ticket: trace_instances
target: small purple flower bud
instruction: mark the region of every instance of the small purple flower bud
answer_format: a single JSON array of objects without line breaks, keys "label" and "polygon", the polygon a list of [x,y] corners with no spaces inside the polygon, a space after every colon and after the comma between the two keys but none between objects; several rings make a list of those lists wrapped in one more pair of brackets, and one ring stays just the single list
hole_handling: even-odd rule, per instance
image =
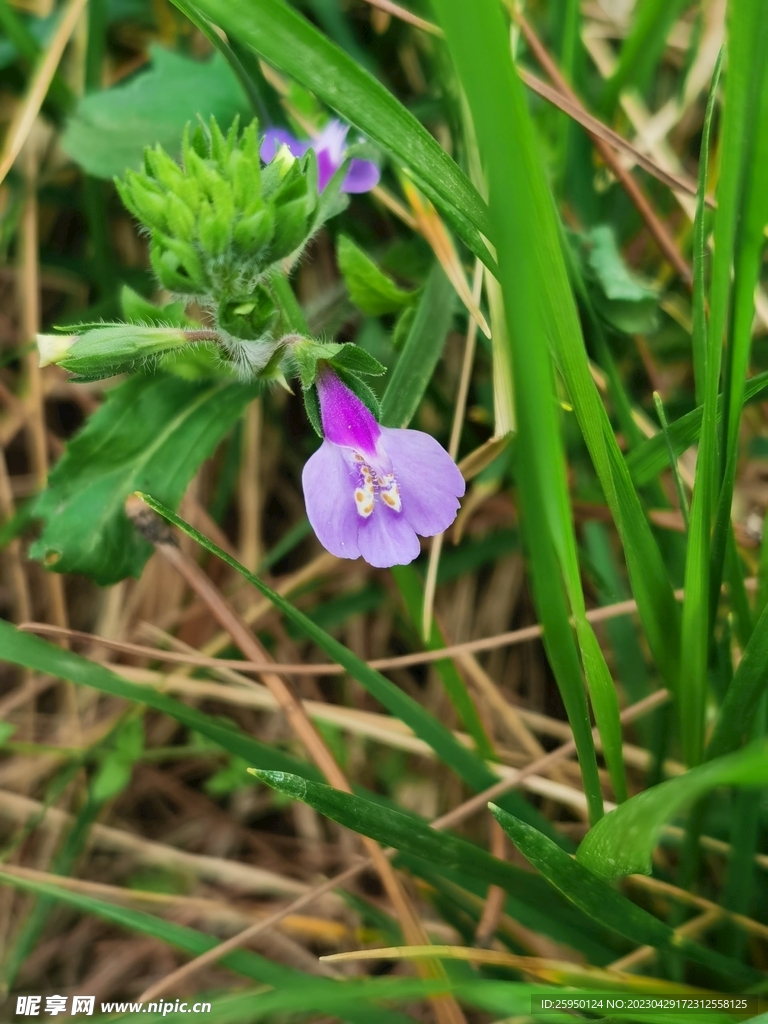
[{"label": "small purple flower bud", "polygon": [[329,368],[320,372],[317,382],[324,439],[320,449],[306,462],[302,479],[308,518],[322,545],[335,556],[346,558],[362,557],[373,566],[384,568],[413,561],[421,553],[417,534],[426,537],[444,532],[454,520],[466,485],[453,459],[431,435],[416,430],[388,428],[379,425],[367,407]]},{"label": "small purple flower bud", "polygon": [[[318,163],[318,188],[322,192],[344,160],[346,149],[346,138],[349,128],[336,119],[330,121],[320,133],[307,142],[298,140],[287,131],[280,128],[271,128],[265,133],[260,152],[261,157],[267,164],[272,161],[281,147],[285,144],[293,156],[299,158],[310,148],[315,150]],[[350,193],[360,193],[369,191],[377,185],[381,175],[376,164],[370,161],[353,158],[341,190]]]}]

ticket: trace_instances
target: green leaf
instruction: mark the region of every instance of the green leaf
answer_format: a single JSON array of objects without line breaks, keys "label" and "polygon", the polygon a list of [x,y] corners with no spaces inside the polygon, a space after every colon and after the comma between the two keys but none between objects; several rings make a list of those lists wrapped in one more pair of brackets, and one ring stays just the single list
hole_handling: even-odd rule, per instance
[{"label": "green leaf", "polygon": [[112,799],[120,793],[130,782],[134,763],[141,758],[144,747],[144,733],[143,722],[141,718],[133,716],[128,718],[118,730],[113,740],[112,749],[108,750],[91,783],[90,798],[97,805]]},{"label": "green leaf", "polygon": [[367,254],[346,236],[342,235],[338,241],[337,255],[339,267],[353,303],[365,314],[375,316],[397,312],[414,301],[415,293],[402,290],[395,285],[390,278],[383,274]]},{"label": "green leaf", "polygon": [[[253,768],[250,773],[277,791],[307,804],[325,816],[357,832],[442,868],[467,874],[488,884],[518,888],[520,870],[493,856],[478,846],[449,833],[433,829],[425,822],[410,814],[381,805],[363,797],[342,792],[322,783],[315,783],[292,774]],[[568,853],[560,852],[570,861]]]},{"label": "green leaf", "polygon": [[359,374],[377,376],[386,372],[386,368],[368,352],[357,345],[350,343],[323,343],[307,338],[296,341],[291,347],[291,355],[296,364],[301,385],[305,391],[313,385],[317,376],[318,362],[325,361],[337,369],[342,377],[355,376]]},{"label": "green leaf", "polygon": [[629,334],[650,332],[658,326],[658,289],[645,284],[636,276],[630,272],[619,251],[613,231],[608,225],[601,225],[593,228],[587,235],[588,250],[586,260],[594,285],[592,296],[595,307],[605,320],[615,328]]},{"label": "green leaf", "polygon": [[[733,495],[740,448],[741,417],[751,353],[756,288],[759,283],[768,222],[768,192],[765,187],[764,170],[768,160],[768,26],[763,5],[756,0],[750,3],[731,5],[729,26],[731,45],[729,72],[739,90],[746,84],[744,121],[738,125],[743,149],[733,269],[733,282],[728,321],[729,333],[723,352],[724,408],[720,426],[721,481],[712,542],[712,570],[709,595],[710,609],[714,609],[721,590],[721,581],[729,543],[733,548],[732,515]],[[737,72],[733,65],[742,60],[744,65]],[[750,618],[745,599],[741,609]],[[748,620],[745,632],[747,636],[752,623]]]},{"label": "green leaf", "polygon": [[5,661],[76,683],[162,712],[190,729],[200,733],[234,756],[251,763],[271,763],[274,768],[308,776],[314,779],[321,777],[317,769],[284,753],[276,747],[263,744],[244,733],[227,721],[222,721],[165,695],[149,685],[144,686],[131,683],[103,666],[47,642],[31,634],[17,630],[10,623],[0,620],[0,650]]},{"label": "green leaf", "polygon": [[359,374],[379,376],[386,372],[386,367],[370,353],[356,344],[346,343],[340,345],[338,352],[329,359],[331,365],[342,371],[346,371],[353,374]]},{"label": "green leaf", "polygon": [[[243,576],[313,642],[326,652],[331,661],[340,665],[392,714],[404,722],[434,750],[435,754],[475,791],[481,791],[496,783],[499,779],[483,760],[458,741],[450,731],[415,700],[326,632],[306,615],[170,509],[148,495],[141,494],[142,499],[153,509]],[[511,793],[502,798],[505,804],[514,805],[517,814],[536,821],[538,826],[549,831],[562,842],[567,843],[540,813],[529,806],[519,794]]]},{"label": "green leaf", "polygon": [[219,52],[204,62],[176,54],[156,45],[151,47],[151,68],[134,76],[129,82],[83,96],[68,124],[62,139],[63,149],[91,175],[109,179],[121,175],[129,168],[141,168],[145,147],[159,143],[174,156],[180,153],[184,126],[199,116],[205,119],[212,115],[226,128],[237,114],[246,116],[251,110],[239,81]]},{"label": "green leaf", "polygon": [[[567,854],[534,828],[491,804],[490,809],[506,833],[527,860],[570,901],[595,920],[624,936],[637,945],[650,945],[660,949],[674,950],[720,975],[733,986],[753,983],[763,977],[761,973],[720,955],[689,939],[676,935],[672,928],[629,900],[614,889],[603,879]],[[607,821],[633,802],[629,801],[603,820]],[[659,786],[647,792],[652,793],[663,788]]]},{"label": "green leaf", "polygon": [[91,416],[81,431],[68,443],[67,450],[50,474],[48,487],[36,500],[34,513],[46,522],[42,535],[30,552],[58,572],[76,572],[88,575],[104,586],[128,576],[138,577],[151,551],[150,545],[138,535],[123,511],[124,500],[137,488],[152,488],[171,505],[180,501],[192,476],[258,393],[259,386],[223,382],[194,383],[159,373],[154,377],[136,376],[109,391],[104,405]]},{"label": "green leaf", "polygon": [[730,785],[757,787],[768,785],[768,745],[761,743],[733,754],[718,758],[640,793],[606,816],[589,831],[577,850],[577,860],[592,871],[606,878],[614,878],[633,873],[650,874],[652,853],[664,824],[709,791],[719,786]]},{"label": "green leaf", "polygon": [[255,51],[263,60],[292,76],[411,171],[418,186],[442,211],[471,250],[489,266],[495,265],[479,233],[492,238],[493,229],[483,200],[458,166],[411,113],[388,92],[386,88],[283,0],[230,0],[225,5],[216,0],[198,0],[196,6],[226,31],[227,35]]},{"label": "green leaf", "polygon": [[456,296],[452,285],[439,265],[435,263],[427,279],[403,348],[389,379],[381,405],[381,421],[383,425],[400,428],[407,427],[413,417],[424,394],[441,355],[452,320]]}]

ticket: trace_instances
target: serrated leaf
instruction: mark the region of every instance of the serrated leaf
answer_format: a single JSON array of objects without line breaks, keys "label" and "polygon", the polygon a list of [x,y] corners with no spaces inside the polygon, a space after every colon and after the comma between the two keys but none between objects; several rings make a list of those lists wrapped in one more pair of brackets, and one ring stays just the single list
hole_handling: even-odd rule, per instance
[{"label": "serrated leaf", "polygon": [[347,343],[340,346],[340,350],[329,360],[334,367],[354,373],[375,376],[380,376],[386,372],[386,367],[376,358],[358,345]]},{"label": "serrated leaf", "polygon": [[664,824],[709,791],[720,786],[760,787],[768,785],[768,745],[762,743],[733,754],[718,758],[640,793],[607,815],[588,832],[577,851],[577,860],[592,871],[606,878],[614,878],[633,873],[650,874],[652,853]]},{"label": "serrated leaf", "polygon": [[239,81],[219,52],[204,62],[177,54],[156,45],[151,47],[151,67],[122,84],[83,96],[69,121],[62,139],[63,149],[90,174],[107,179],[141,167],[145,147],[159,142],[171,155],[179,155],[184,125],[200,116],[205,119],[213,115],[222,126],[227,127],[237,114],[248,115],[249,105]]},{"label": "serrated leaf", "polygon": [[222,382],[195,383],[164,374],[135,377],[109,391],[105,403],[68,444],[66,451],[50,474],[48,486],[36,501],[34,511],[45,523],[42,535],[30,551],[56,571],[83,573],[104,586],[129,576],[138,577],[151,551],[150,545],[138,535],[122,509],[126,497],[138,488],[150,488],[174,506],[180,501],[193,474],[237,420],[247,404],[258,394],[259,386]]},{"label": "serrated leaf", "polygon": [[343,235],[338,240],[337,256],[339,267],[353,303],[365,314],[375,316],[397,312],[414,301],[416,293],[402,290],[376,266],[372,259],[348,237]]}]

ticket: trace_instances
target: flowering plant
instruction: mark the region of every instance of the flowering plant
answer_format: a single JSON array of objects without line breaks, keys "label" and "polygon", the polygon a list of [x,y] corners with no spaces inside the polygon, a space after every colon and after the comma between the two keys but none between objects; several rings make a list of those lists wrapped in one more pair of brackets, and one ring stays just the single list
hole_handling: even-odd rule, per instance
[{"label": "flowering plant", "polygon": [[184,300],[194,297],[213,322],[212,328],[164,324],[91,324],[81,334],[38,336],[41,359],[62,365],[84,381],[132,370],[153,358],[180,352],[188,344],[215,346],[247,378],[284,380],[286,375],[299,376],[309,419],[324,442],[304,467],[303,482],[308,518],[323,546],[342,558],[362,558],[379,567],[410,563],[421,551],[417,535],[432,536],[445,530],[454,520],[465,484],[454,462],[433,437],[420,431],[390,428],[377,423],[375,398],[361,376],[384,373],[384,367],[362,349],[350,344],[322,343],[290,330],[289,317],[275,288],[284,260],[293,260],[345,192],[369,191],[380,179],[376,164],[347,155],[347,127],[334,119],[315,138],[302,143],[282,129],[268,129],[259,146],[255,121],[240,134],[235,123],[225,137],[214,120],[207,130],[186,131],[179,165],[159,147],[147,151],[142,173],[129,172],[117,185],[126,205],[149,233],[152,266],[161,284]]},{"label": "flowering plant", "polygon": [[432,436],[417,430],[381,427],[370,410],[327,364],[321,364],[316,381],[324,439],[320,448],[305,465],[302,481],[309,520],[323,547],[339,557],[354,558],[361,556],[373,566],[386,567],[412,562],[421,552],[417,534],[428,538],[444,531],[454,520],[466,485],[452,458]]}]

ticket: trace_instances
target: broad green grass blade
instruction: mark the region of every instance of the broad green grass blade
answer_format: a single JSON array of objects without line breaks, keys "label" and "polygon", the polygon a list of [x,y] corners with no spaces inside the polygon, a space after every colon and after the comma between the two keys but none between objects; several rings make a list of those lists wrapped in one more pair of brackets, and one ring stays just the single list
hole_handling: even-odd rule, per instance
[{"label": "broad green grass blade", "polygon": [[485,262],[493,263],[479,232],[491,238],[493,232],[485,204],[464,174],[423,126],[372,76],[283,0],[198,0],[195,6],[226,31],[228,35],[255,51],[262,59],[292,76],[409,169],[418,185],[441,210],[470,249]]},{"label": "broad green grass blade", "polygon": [[[735,429],[740,416],[751,333],[752,304],[759,249],[754,243],[755,224],[766,211],[765,189],[757,200],[757,182],[749,165],[752,158],[762,153],[765,142],[755,142],[763,115],[768,117],[768,36],[763,7],[759,0],[746,0],[729,6],[729,57],[721,147],[722,156],[714,234],[714,252],[705,371],[703,418],[691,512],[683,608],[682,647],[687,654],[682,664],[678,703],[684,755],[689,765],[699,764],[703,755],[708,661],[712,620],[720,590],[730,518],[731,497],[738,439]],[[731,321],[735,332],[728,337],[722,439],[717,434],[718,395],[731,290],[731,270],[735,260],[736,315]],[[745,296],[743,290],[749,280],[749,323],[745,323]],[[719,496],[721,509],[713,539],[712,533]]]},{"label": "broad green grass blade", "polygon": [[[325,651],[331,660],[340,665],[392,714],[404,722],[434,750],[435,754],[475,791],[483,791],[499,779],[479,756],[461,744],[447,728],[424,709],[421,705],[331,636],[302,612],[274,591],[260,579],[176,514],[148,495],[141,494],[142,499],[153,509],[243,576],[312,641]],[[510,793],[503,798],[504,803],[516,807],[516,812],[554,836],[558,835],[553,826],[518,794]]]},{"label": "broad green grass blade", "polygon": [[[20,877],[0,869],[0,881],[17,889],[56,901],[125,929],[155,938],[195,957],[219,945],[217,938],[141,911],[110,903],[44,882]],[[315,977],[277,963],[246,950],[238,949],[224,955],[220,962],[237,974],[278,989],[292,991],[299,990],[309,994],[309,1002],[316,1001],[318,1010],[326,1006],[325,999],[332,1000],[341,983]],[[344,1017],[362,1024],[404,1024],[412,1019],[398,1013],[379,1008],[367,1003],[363,984],[357,991],[357,1000],[345,1006]]]},{"label": "broad green grass blade", "polygon": [[315,783],[292,774],[253,768],[249,770],[255,777],[283,794],[306,803],[325,816],[355,831],[444,869],[469,875],[487,884],[494,884],[517,892],[520,882],[519,869],[493,856],[481,848],[451,834],[433,829],[425,822],[401,811],[386,807],[360,796],[347,794],[324,784]]},{"label": "broad green grass blade", "polygon": [[587,835],[579,846],[577,860],[595,873],[607,878],[614,878],[633,873],[650,874],[652,853],[664,824],[709,791],[719,786],[730,785],[755,788],[768,785],[768,745],[762,743],[727,756],[718,758],[634,796],[623,805],[604,817]]},{"label": "broad green grass blade", "polygon": [[756,624],[719,710],[714,730],[706,751],[707,758],[718,757],[737,748],[751,732],[756,712],[768,685],[768,605],[766,605]]},{"label": "broad green grass blade", "polygon": [[[514,351],[516,385],[523,394],[530,390],[518,380],[521,365],[519,347],[524,357],[550,344],[621,538],[634,594],[651,651],[669,687],[676,688],[679,670],[679,612],[663,559],[629,475],[606,412],[591,375],[576,307],[568,283],[555,207],[545,181],[520,85],[506,49],[506,30],[495,4],[463,5],[447,0],[439,0],[435,7],[455,28],[447,34],[474,117],[484,159],[488,166],[491,201],[499,243],[504,230],[504,249],[508,279],[501,286],[514,294],[518,307],[506,310],[516,321],[510,329]],[[571,583],[574,619],[580,620],[579,599],[570,568],[565,579]],[[508,125],[514,109],[515,130],[500,131],[498,125]],[[516,163],[526,185],[511,177]],[[552,461],[540,463],[552,472]]]},{"label": "broad green grass blade", "polygon": [[[509,837],[524,856],[568,899],[590,916],[639,945],[651,945],[660,949],[675,950],[718,975],[734,986],[753,983],[763,977],[759,972],[720,955],[691,940],[676,936],[670,927],[627,899],[601,878],[573,859],[530,826],[491,804],[491,810]],[[650,793],[655,792],[662,787],[655,787]]]},{"label": "broad green grass blade", "polygon": [[[435,865],[441,870],[460,872],[505,889],[519,886],[519,870],[468,842],[452,835],[434,830],[410,816],[320,784],[280,772],[252,770],[252,774],[280,792],[306,803],[322,814],[347,827]],[[563,850],[533,827],[490,805],[500,823],[523,853],[566,898],[589,916],[639,945],[648,944],[663,948],[676,944],[672,929],[616,892],[605,882],[577,863]],[[758,973],[745,968],[694,943],[685,946],[686,956],[721,972],[735,971],[733,976],[743,983],[761,977]]]},{"label": "broad green grass blade", "polygon": [[[765,239],[764,231],[768,222],[768,190],[765,186],[765,170],[768,165],[768,25],[764,5],[758,3],[755,22],[750,19],[746,7],[733,4],[731,46],[751,43],[749,92],[744,141],[742,190],[737,228],[729,338],[724,353],[724,413],[720,423],[723,472],[712,549],[713,574],[710,601],[712,607],[719,588],[731,529],[731,510],[738,457],[741,416],[750,357],[755,306],[755,289],[759,279]],[[741,32],[733,36],[736,25],[742,18],[745,24],[740,28],[754,31],[755,39],[740,39]],[[735,52],[730,60],[738,59]]]},{"label": "broad green grass blade", "polygon": [[444,0],[434,3],[472,112],[481,157],[487,170],[491,214],[495,227],[499,274],[510,340],[518,431],[517,477],[538,613],[542,621],[547,651],[574,731],[592,821],[602,813],[602,796],[595,779],[595,758],[589,730],[576,650],[570,638],[569,614],[573,614],[583,666],[612,783],[619,801],[626,796],[618,706],[614,685],[593,630],[586,618],[578,564],[549,345],[552,323],[546,311],[550,304],[575,310],[559,245],[559,236],[551,197],[539,161],[534,134],[521,86],[513,66],[500,8],[488,3],[471,6]]},{"label": "broad green grass blade", "polygon": [[381,423],[386,426],[400,428],[407,427],[415,413],[441,356],[452,321],[456,294],[452,285],[439,264],[435,263],[429,275],[417,307],[415,317],[398,360],[390,377],[381,404]]},{"label": "broad green grass blade", "polygon": [[[511,876],[504,887],[507,894],[505,912],[515,921],[558,942],[581,952],[589,962],[598,966],[605,966],[630,949],[626,941],[603,928],[568,901],[541,876],[517,867],[519,881],[513,891]],[[399,852],[393,863],[402,866],[426,882],[435,895],[431,898],[443,918],[454,925],[459,933],[468,939],[475,934],[487,897],[487,885],[465,873],[458,875],[443,866],[436,867],[418,858]],[[512,948],[518,948],[501,923],[496,936]]]},{"label": "broad green grass blade", "polygon": [[[462,724],[474,741],[478,754],[486,759],[497,759],[493,745],[484,728],[470,694],[452,660],[446,659],[433,663],[451,702]],[[423,589],[416,573],[411,565],[392,567],[391,571],[415,628],[418,631],[421,620],[423,600]],[[425,646],[429,650],[439,650],[445,646],[445,640],[437,623],[433,620],[429,639]]]},{"label": "broad green grass blade", "polygon": [[0,649],[4,661],[39,672],[71,681],[138,704],[144,704],[168,715],[189,728],[208,737],[230,753],[247,761],[271,762],[276,769],[283,769],[316,778],[322,777],[316,768],[286,754],[275,747],[263,744],[237,729],[161,693],[150,686],[142,686],[129,682],[105,667],[45,641],[31,634],[18,631],[9,623],[0,620]]}]

